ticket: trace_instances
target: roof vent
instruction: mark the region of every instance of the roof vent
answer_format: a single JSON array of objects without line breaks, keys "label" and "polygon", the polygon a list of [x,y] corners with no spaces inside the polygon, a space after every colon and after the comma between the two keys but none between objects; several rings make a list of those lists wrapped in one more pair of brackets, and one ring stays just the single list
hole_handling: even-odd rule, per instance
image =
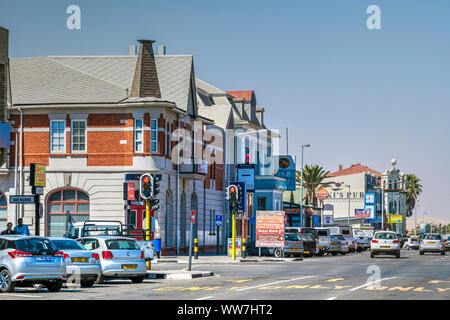
[{"label": "roof vent", "polygon": [[162,45],[158,45],[157,49],[158,55],[166,55],[166,46]]}]

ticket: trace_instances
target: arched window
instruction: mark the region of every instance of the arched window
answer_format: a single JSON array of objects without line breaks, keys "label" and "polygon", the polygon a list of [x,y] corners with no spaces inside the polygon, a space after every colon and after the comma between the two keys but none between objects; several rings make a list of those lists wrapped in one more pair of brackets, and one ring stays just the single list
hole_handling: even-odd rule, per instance
[{"label": "arched window", "polygon": [[82,222],[89,219],[90,205],[89,196],[83,191],[72,189],[64,189],[51,193],[47,200],[47,211],[48,215],[47,230],[48,236],[58,237],[59,236],[63,236],[68,230],[71,223]]},{"label": "arched window", "polygon": [[6,229],[7,221],[7,200],[5,195],[1,192],[0,193],[0,230],[5,229]]}]

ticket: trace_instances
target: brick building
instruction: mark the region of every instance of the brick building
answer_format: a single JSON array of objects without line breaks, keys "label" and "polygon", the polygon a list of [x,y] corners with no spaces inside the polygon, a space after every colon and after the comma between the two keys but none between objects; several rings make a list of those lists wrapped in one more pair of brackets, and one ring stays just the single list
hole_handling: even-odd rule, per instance
[{"label": "brick building", "polygon": [[[153,41],[140,40],[139,54],[126,56],[90,56],[25,58],[11,59],[11,105],[9,109],[12,125],[9,175],[0,175],[0,191],[7,197],[18,190],[18,194],[30,194],[29,179],[29,163],[41,163],[47,165],[47,185],[41,198],[45,213],[40,222],[41,234],[48,236],[62,236],[68,225],[68,213],[72,214],[74,221],[90,219],[110,219],[135,224],[138,229],[144,226],[145,206],[137,205],[127,208],[123,195],[123,184],[130,175],[148,172],[163,174],[160,186],[160,208],[156,214],[158,236],[162,239],[163,254],[183,252],[189,240],[189,220],[191,210],[197,210],[198,218],[193,232],[199,239],[200,248],[206,249],[216,243],[216,237],[205,230],[211,230],[212,212],[223,215],[224,203],[219,201],[209,205],[208,197],[223,198],[223,177],[223,171],[212,163],[206,168],[204,155],[209,153],[204,128],[214,122],[198,114],[197,107],[196,81],[192,55],[154,55],[152,45]],[[8,220],[22,217],[34,232],[34,205],[8,205]],[[13,170],[20,172],[16,187],[14,180]]]}]

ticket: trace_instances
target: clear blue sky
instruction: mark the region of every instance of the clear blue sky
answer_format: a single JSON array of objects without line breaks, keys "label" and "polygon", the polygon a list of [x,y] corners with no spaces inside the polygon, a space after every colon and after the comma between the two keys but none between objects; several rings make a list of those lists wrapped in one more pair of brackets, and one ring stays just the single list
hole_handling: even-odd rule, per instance
[{"label": "clear blue sky", "polygon": [[[224,90],[255,89],[259,106],[266,108],[265,121],[270,128],[279,128],[283,134],[289,128],[289,153],[299,155],[300,144],[312,143],[305,156],[306,163],[318,163],[333,172],[342,165],[361,163],[380,171],[387,169],[395,156],[402,171],[416,174],[422,181],[425,190],[420,198],[419,218],[424,210],[433,216],[450,219],[447,201],[450,197],[447,184],[450,180],[450,149],[449,145],[450,111],[450,0],[294,0],[290,1],[232,0],[225,1],[211,0],[133,0],[123,1],[85,0],[23,1],[2,1],[0,5],[0,25],[11,30],[11,57],[24,57],[58,55],[78,55],[127,54],[129,46],[139,39],[152,39],[167,46],[168,54],[193,54],[197,76]],[[74,3],[81,7],[82,30],[66,29],[66,7]],[[380,5],[382,30],[366,29],[367,7],[373,4]],[[281,149],[285,150],[284,140]]]}]

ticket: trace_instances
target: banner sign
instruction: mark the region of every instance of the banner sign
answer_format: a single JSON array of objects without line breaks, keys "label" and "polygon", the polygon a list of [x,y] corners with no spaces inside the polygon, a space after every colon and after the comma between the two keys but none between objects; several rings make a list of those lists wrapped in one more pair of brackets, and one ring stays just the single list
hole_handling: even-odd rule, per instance
[{"label": "banner sign", "polygon": [[367,211],[369,216],[367,219],[375,219],[376,206],[374,205],[365,205],[364,209],[365,209],[366,213]]},{"label": "banner sign", "polygon": [[135,198],[135,184],[133,183],[124,183],[124,200],[130,201],[134,201],[138,200]]},{"label": "banner sign", "polygon": [[370,212],[368,210],[362,209],[355,209],[355,218],[370,218]]},{"label": "banner sign", "polygon": [[9,149],[10,149],[10,131],[11,129],[9,124],[0,122],[0,148]]},{"label": "banner sign", "polygon": [[34,163],[30,164],[30,184],[31,186],[40,187],[45,187],[46,185],[46,166],[42,164],[37,164]]},{"label": "banner sign", "polygon": [[402,217],[403,219],[402,215],[387,215],[388,221],[388,223],[402,223]]},{"label": "banner sign", "polygon": [[261,211],[257,210],[256,213],[256,247],[284,247],[285,217],[285,211]]}]

